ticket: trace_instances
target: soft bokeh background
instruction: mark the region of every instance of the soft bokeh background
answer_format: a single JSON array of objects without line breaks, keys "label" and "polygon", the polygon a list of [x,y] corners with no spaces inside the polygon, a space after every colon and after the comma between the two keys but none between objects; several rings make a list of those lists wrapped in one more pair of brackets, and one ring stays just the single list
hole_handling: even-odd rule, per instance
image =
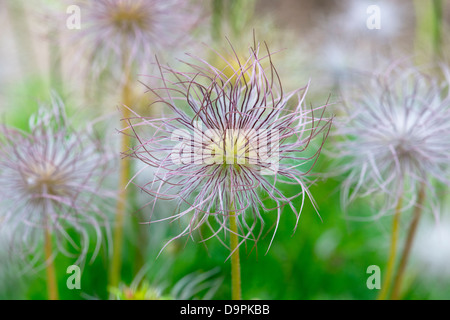
[{"label": "soft bokeh background", "polygon": [[[253,43],[253,31],[259,41],[267,41],[272,52],[283,49],[273,57],[285,89],[291,90],[311,82],[307,104],[323,105],[331,94],[331,102],[339,103],[339,87],[347,81],[349,70],[375,70],[396,59],[407,57],[423,64],[437,60],[448,61],[450,5],[447,1],[285,0],[219,1],[196,1],[202,18],[192,37],[198,42],[163,53],[164,61],[175,67],[185,51],[206,57],[211,54],[198,43],[203,41],[214,48],[226,47],[225,36],[229,38],[238,51]],[[337,178],[319,179],[311,189],[319,208],[320,218],[308,202],[302,213],[297,231],[293,233],[296,216],[285,207],[275,241],[266,255],[271,233],[260,241],[257,248],[241,251],[243,299],[375,299],[379,291],[366,288],[367,268],[371,265],[385,266],[390,238],[390,215],[375,221],[355,221],[348,217],[366,215],[373,210],[363,201],[355,202],[345,214],[340,205],[339,183],[342,179]],[[101,79],[96,82],[85,78],[71,63],[73,56],[63,39],[68,31],[63,23],[59,26],[55,17],[64,16],[67,2],[55,0],[0,0],[0,113],[3,122],[27,130],[28,116],[37,110],[37,101],[48,101],[52,89],[62,95],[76,123],[86,117],[92,119],[101,115],[111,115],[117,122],[111,121],[110,140],[116,143],[119,125],[117,111],[120,102],[115,85]],[[227,249],[214,239],[204,245],[187,239],[176,240],[158,255],[163,245],[179,231],[180,225],[163,223],[153,225],[139,224],[149,216],[147,210],[137,211],[146,199],[136,190],[132,190],[134,202],[127,217],[121,281],[126,286],[142,282],[166,298],[201,298],[230,299],[230,268]],[[450,223],[447,190],[442,190],[441,222],[437,225],[430,213],[423,218],[406,274],[403,299],[450,299]],[[105,249],[93,262],[84,266],[81,279],[81,290],[69,290],[66,286],[66,269],[76,261],[58,254],[56,261],[60,298],[65,299],[108,299],[107,281],[108,259]],[[0,252],[0,299],[46,299],[45,271],[41,268],[25,271],[8,265],[8,252]],[[381,15],[381,29],[367,29],[367,7],[378,4]],[[324,152],[314,172],[328,172],[334,168]],[[136,82],[136,105],[145,104],[144,89]],[[171,204],[159,203],[157,211],[171,215],[174,210]],[[276,220],[276,215],[264,214],[267,232]],[[402,218],[402,241],[410,218],[406,213]],[[434,11],[440,5],[441,11]]]}]

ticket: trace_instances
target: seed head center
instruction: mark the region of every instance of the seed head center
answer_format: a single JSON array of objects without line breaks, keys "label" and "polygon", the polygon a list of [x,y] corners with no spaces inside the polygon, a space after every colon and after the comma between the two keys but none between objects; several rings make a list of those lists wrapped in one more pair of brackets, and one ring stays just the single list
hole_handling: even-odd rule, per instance
[{"label": "seed head center", "polygon": [[65,180],[61,174],[59,174],[57,168],[52,163],[46,163],[38,165],[32,166],[30,171],[26,178],[26,182],[29,189],[34,192],[43,193],[47,193],[53,195],[58,195],[60,187],[64,184]]},{"label": "seed head center", "polygon": [[148,18],[140,7],[139,3],[133,4],[125,4],[121,3],[115,10],[110,13],[111,20],[114,25],[121,31],[125,33],[130,32],[136,29],[142,29],[147,27]]},{"label": "seed head center", "polygon": [[239,169],[240,165],[244,165],[248,163],[248,157],[249,141],[247,137],[238,131],[228,130],[226,134],[223,134],[219,139],[218,135],[211,143],[207,148],[210,153],[212,162],[217,164],[230,165],[234,165],[235,168]]}]

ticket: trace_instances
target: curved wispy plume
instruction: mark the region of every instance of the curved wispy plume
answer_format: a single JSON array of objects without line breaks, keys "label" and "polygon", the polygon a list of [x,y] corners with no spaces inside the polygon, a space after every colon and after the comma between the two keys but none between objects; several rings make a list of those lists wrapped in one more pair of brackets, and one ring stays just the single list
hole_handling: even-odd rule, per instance
[{"label": "curved wispy plume", "polygon": [[[191,233],[206,224],[211,232],[204,240],[229,232],[228,218],[236,214],[241,245],[245,240],[258,240],[262,234],[265,211],[275,211],[277,218],[273,234],[275,235],[283,208],[289,206],[298,219],[306,198],[310,197],[308,176],[318,157],[332,120],[323,117],[326,106],[307,108],[304,101],[308,85],[285,95],[281,83],[268,49],[261,53],[260,44],[256,45],[249,50],[248,60],[240,60],[237,55],[218,54],[225,62],[225,68],[218,69],[201,58],[193,57],[194,63],[185,62],[191,71],[183,72],[160,66],[161,76],[154,80],[161,85],[147,87],[158,98],[153,104],[165,104],[170,111],[167,116],[157,119],[142,117],[137,114],[128,120],[133,133],[137,146],[127,154],[145,163],[144,169],[153,168],[153,178],[139,187],[154,198],[148,204],[152,210],[158,199],[173,200],[178,204],[176,214],[158,219],[151,217],[150,222],[166,220],[187,220],[187,225],[177,238]],[[316,143],[311,141],[318,136],[322,136]],[[233,56],[227,60],[223,56]]]},{"label": "curved wispy plume", "polygon": [[101,0],[91,1],[82,0],[74,2],[79,6],[82,17],[80,31],[73,31],[74,36],[70,41],[82,45],[77,48],[87,53],[89,62],[91,66],[90,72],[95,75],[107,68],[120,75],[127,68],[134,66],[139,68],[148,67],[154,60],[155,54],[163,49],[172,48],[190,37],[190,31],[198,20],[199,15],[198,10],[194,11],[189,1],[179,0]]},{"label": "curved wispy plume", "polygon": [[2,188],[0,195],[0,216],[3,222],[0,226],[0,232],[2,227],[14,230],[11,242],[12,249],[16,254],[33,255],[38,262],[44,236],[47,232],[55,239],[57,251],[72,257],[79,257],[80,261],[86,257],[90,243],[95,242],[92,259],[98,254],[103,238],[109,238],[109,225],[107,217],[103,210],[113,194],[102,188],[102,182],[111,171],[110,164],[111,157],[94,133],[93,128],[89,125],[78,131],[72,129],[66,118],[64,106],[60,99],[53,95],[51,106],[41,105],[38,112],[30,120],[30,132],[26,132],[4,125],[0,126],[0,184]]},{"label": "curved wispy plume", "polygon": [[338,172],[347,175],[342,185],[342,202],[345,206],[357,197],[371,196],[371,200],[382,202],[375,205],[380,211],[374,218],[393,211],[402,197],[403,211],[415,204],[419,186],[425,184],[429,199],[436,199],[435,182],[450,185],[448,171],[450,160],[450,114],[449,75],[446,69],[438,75],[427,74],[405,62],[395,62],[382,73],[360,75],[351,95],[344,97],[345,103],[341,115],[336,122],[336,135],[339,139],[335,145],[336,156],[341,162]]}]

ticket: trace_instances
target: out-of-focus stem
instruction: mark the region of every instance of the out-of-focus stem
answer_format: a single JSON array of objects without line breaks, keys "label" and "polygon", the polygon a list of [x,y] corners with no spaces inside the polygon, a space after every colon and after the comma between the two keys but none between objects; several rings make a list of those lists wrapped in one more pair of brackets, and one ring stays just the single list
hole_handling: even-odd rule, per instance
[{"label": "out-of-focus stem", "polygon": [[415,25],[415,40],[416,64],[420,65],[426,63],[432,62],[442,57],[442,19],[443,9],[442,0],[425,1],[419,0],[414,0],[414,9],[416,17]]},{"label": "out-of-focus stem", "polygon": [[396,259],[397,246],[399,231],[400,213],[401,213],[403,193],[401,193],[398,200],[393,220],[392,229],[391,247],[390,248],[389,258],[387,264],[387,268],[385,278],[378,299],[383,301],[387,297],[390,287],[392,281],[392,277]]},{"label": "out-of-focus stem", "polygon": [[226,2],[230,5],[229,14],[229,21],[231,26],[234,33],[234,36],[239,37],[244,31],[246,24],[250,21],[253,16],[256,0],[233,0]]},{"label": "out-of-focus stem", "polygon": [[44,249],[46,264],[47,283],[48,299],[51,300],[58,300],[58,289],[57,284],[55,267],[52,255],[52,242],[51,235],[47,227],[44,232]]},{"label": "out-of-focus stem", "polygon": [[426,184],[422,183],[418,193],[418,197],[416,205],[414,210],[413,217],[409,230],[399,265],[394,281],[393,289],[392,294],[392,299],[399,299],[399,297],[402,281],[413,243],[417,228],[422,212],[423,205],[425,198],[425,190]]},{"label": "out-of-focus stem", "polygon": [[[119,195],[117,201],[115,220],[115,225],[113,239],[114,250],[111,265],[109,280],[109,284],[111,288],[116,288],[119,283],[122,264],[123,231],[124,228],[125,216],[127,205],[128,193],[126,186],[131,176],[131,162],[127,156],[120,161],[119,172]],[[122,103],[129,107],[131,104],[131,72],[128,68],[126,71],[126,78],[122,90]],[[127,134],[123,133],[121,136],[121,151],[126,152],[130,146],[131,139]],[[127,108],[123,108],[123,118],[126,119],[131,117],[131,113]],[[128,123],[124,120],[122,128],[126,128]]]},{"label": "out-of-focus stem", "polygon": [[222,34],[221,36],[222,29],[223,7],[224,5],[223,0],[213,0],[212,3],[212,11],[211,28],[211,32],[212,38],[217,40],[222,38]]},{"label": "out-of-focus stem", "polygon": [[239,242],[236,212],[230,212],[229,223],[230,221],[230,248],[232,253],[231,258],[231,265],[232,287],[232,300],[242,300],[241,293],[241,282],[240,265],[239,246]]},{"label": "out-of-focus stem", "polygon": [[438,59],[442,57],[442,19],[443,11],[442,0],[433,0],[434,18],[433,30],[434,38],[433,36],[434,51],[435,55]]}]

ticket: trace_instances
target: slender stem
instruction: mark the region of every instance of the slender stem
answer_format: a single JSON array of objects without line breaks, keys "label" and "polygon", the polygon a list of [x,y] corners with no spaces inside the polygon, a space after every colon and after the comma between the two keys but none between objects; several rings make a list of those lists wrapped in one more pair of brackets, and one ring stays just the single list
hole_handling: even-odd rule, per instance
[{"label": "slender stem", "polygon": [[[113,242],[114,248],[110,271],[109,282],[110,287],[113,288],[117,287],[119,283],[122,264],[122,256],[123,234],[125,215],[127,204],[128,193],[126,186],[131,176],[131,163],[128,156],[120,161],[119,170],[119,195],[117,201],[116,214],[115,218],[116,222],[114,230]],[[131,79],[129,70],[127,70],[127,76],[122,91],[122,103],[127,106],[130,106],[131,96],[131,90],[130,86]],[[124,153],[128,150],[131,140],[127,134],[121,134],[121,149]],[[131,117],[131,112],[126,108],[124,108],[123,115],[125,119]],[[127,124],[124,120],[122,128],[126,128]]]},{"label": "slender stem", "polygon": [[408,260],[409,256],[413,243],[417,228],[422,213],[424,198],[425,200],[425,185],[423,182],[418,192],[418,198],[417,203],[414,209],[413,218],[409,230],[406,241],[405,246],[403,250],[400,262],[394,281],[393,289],[392,294],[392,299],[399,299],[399,295],[402,281]]},{"label": "slender stem", "polygon": [[231,264],[232,286],[232,300],[242,300],[241,293],[241,281],[240,266],[239,247],[239,243],[237,223],[236,219],[237,219],[235,212],[230,212],[230,218],[229,216],[230,226],[230,236],[231,252],[233,252],[231,256]]},{"label": "slender stem", "polygon": [[211,30],[211,34],[213,39],[221,39],[222,35],[221,32],[222,27],[223,5],[224,5],[223,0],[213,0],[212,3],[212,9]]},{"label": "slender stem", "polygon": [[47,280],[48,300],[58,300],[58,289],[57,285],[55,267],[52,255],[52,242],[51,235],[47,227],[44,232],[45,241],[44,245],[45,257],[47,266],[46,267]]},{"label": "slender stem", "polygon": [[397,247],[398,238],[399,232],[399,228],[400,216],[402,205],[402,194],[400,194],[395,211],[392,227],[392,234],[390,251],[389,258],[387,264],[387,269],[385,277],[378,299],[382,300],[386,299],[391,283],[394,268],[396,259]]},{"label": "slender stem", "polygon": [[436,57],[438,58],[442,58],[442,29],[443,9],[442,0],[433,0],[433,13],[434,17],[433,22],[433,38],[434,52]]},{"label": "slender stem", "polygon": [[438,59],[442,59],[443,51],[442,53],[443,27],[442,29],[443,14],[444,10],[442,0],[433,0],[429,1],[417,0],[413,1],[416,19],[415,24],[415,38],[416,64],[423,64]]}]

